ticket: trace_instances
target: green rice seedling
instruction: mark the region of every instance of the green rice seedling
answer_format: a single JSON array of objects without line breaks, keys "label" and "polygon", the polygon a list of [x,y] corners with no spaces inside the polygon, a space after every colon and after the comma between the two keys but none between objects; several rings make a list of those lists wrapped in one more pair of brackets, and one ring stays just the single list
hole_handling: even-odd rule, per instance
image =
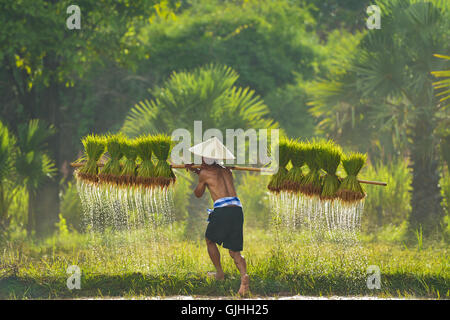
[{"label": "green rice seedling", "polygon": [[322,185],[320,171],[321,156],[322,150],[326,142],[323,140],[314,140],[311,142],[305,144],[304,153],[306,163],[310,171],[305,175],[300,187],[300,192],[306,195],[311,196],[320,196],[322,192]]},{"label": "green rice seedling", "polygon": [[125,141],[125,137],[121,134],[115,134],[106,136],[106,148],[108,153],[110,157],[105,164],[101,170],[99,174],[99,181],[107,183],[116,183],[120,180],[121,170],[122,172],[120,161],[123,156],[122,147]]},{"label": "green rice seedling", "polygon": [[137,154],[141,160],[140,164],[137,170],[136,183],[145,186],[151,186],[155,184],[155,179],[156,175],[155,168],[152,162],[152,155],[154,148],[155,143],[153,137],[148,135],[140,137],[136,139],[136,148]]},{"label": "green rice seedling", "polygon": [[323,179],[323,186],[321,196],[322,199],[328,199],[328,200],[336,198],[336,193],[340,185],[340,181],[336,173],[339,165],[341,161],[342,151],[341,147],[337,145],[332,141],[330,139],[323,147],[321,151],[320,160],[320,167],[327,173]]},{"label": "green rice seedling", "polygon": [[153,151],[157,159],[155,167],[156,183],[162,187],[167,186],[174,182],[176,177],[168,161],[169,156],[172,144],[171,137],[163,134],[159,134],[153,137],[154,145]]},{"label": "green rice seedling", "polygon": [[81,179],[96,183],[98,180],[98,170],[97,161],[101,158],[105,151],[105,139],[106,138],[91,134],[82,139],[82,143],[84,147],[85,151],[85,155],[87,159],[84,165],[77,171],[76,175]]},{"label": "green rice seedling", "polygon": [[285,188],[290,191],[295,193],[299,191],[304,177],[302,167],[305,163],[305,143],[293,140],[292,139],[290,146],[291,150],[290,155],[290,159],[292,167],[288,172],[286,177]]},{"label": "green rice seedling", "polygon": [[343,158],[342,162],[345,172],[347,173],[347,177],[343,179],[339,188],[337,194],[342,201],[347,202],[353,202],[358,201],[362,199],[366,196],[364,190],[358,181],[357,176],[361,169],[364,165],[367,158],[367,154],[357,153],[350,153]]},{"label": "green rice seedling", "polygon": [[136,175],[136,170],[137,166],[136,162],[137,158],[137,141],[135,140],[126,139],[121,146],[123,155],[125,159],[123,163],[121,175],[121,183],[127,185],[131,185],[135,183]]},{"label": "green rice seedling", "polygon": [[272,177],[268,185],[268,189],[273,192],[278,193],[283,189],[288,171],[286,167],[291,157],[292,150],[290,147],[290,141],[287,139],[282,139],[279,143],[278,148],[279,152],[279,156],[278,171]]}]

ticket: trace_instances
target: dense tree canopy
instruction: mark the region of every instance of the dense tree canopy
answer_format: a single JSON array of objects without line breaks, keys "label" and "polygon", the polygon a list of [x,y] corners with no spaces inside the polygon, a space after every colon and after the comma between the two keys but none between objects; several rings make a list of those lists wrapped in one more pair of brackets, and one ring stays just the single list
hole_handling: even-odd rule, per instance
[{"label": "dense tree canopy", "polygon": [[[368,152],[372,163],[390,163],[395,158],[412,160],[415,173],[413,207],[436,205],[437,220],[441,219],[438,196],[427,202],[434,195],[439,194],[438,179],[446,173],[438,155],[447,160],[449,115],[447,104],[439,100],[446,96],[445,78],[435,78],[448,69],[448,61],[437,56],[449,55],[449,29],[448,3],[443,1],[407,0],[376,1],[382,9],[382,30],[366,30],[366,8],[372,1],[266,0],[122,0],[76,1],[81,11],[81,30],[69,30],[66,25],[68,1],[40,0],[6,1],[0,2],[0,119],[5,129],[0,129],[1,154],[8,153],[9,144],[19,136],[32,118],[55,129],[54,134],[47,136],[45,154],[57,170],[54,180],[39,187],[36,197],[44,200],[35,204],[37,228],[42,231],[52,228],[59,212],[61,182],[71,179],[69,164],[81,150],[80,137],[91,132],[101,133],[122,130],[131,135],[153,131],[169,132],[175,128],[192,126],[193,120],[204,120],[208,127],[226,128],[278,126],[290,137],[326,136],[337,140],[345,146]],[[429,185],[430,197],[418,194]]]}]

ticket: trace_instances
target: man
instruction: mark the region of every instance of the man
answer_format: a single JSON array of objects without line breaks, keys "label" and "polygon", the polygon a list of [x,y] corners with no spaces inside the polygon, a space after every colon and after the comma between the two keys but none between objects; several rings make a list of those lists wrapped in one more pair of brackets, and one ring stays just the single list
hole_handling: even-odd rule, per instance
[{"label": "man", "polygon": [[216,244],[222,245],[224,248],[229,249],[229,253],[240,273],[241,279],[240,287],[238,294],[242,296],[249,294],[249,278],[246,268],[246,261],[240,252],[243,248],[243,215],[242,206],[234,188],[233,179],[231,170],[219,164],[219,160],[234,157],[228,149],[215,137],[205,142],[190,149],[193,153],[202,156],[202,164],[200,169],[188,168],[192,171],[198,174],[199,178],[198,184],[194,191],[195,197],[202,197],[207,187],[214,202],[214,209],[209,211],[208,225],[205,234],[206,243],[209,255],[216,269],[216,273],[212,273],[216,280],[224,280],[224,274],[220,259],[220,253]]}]

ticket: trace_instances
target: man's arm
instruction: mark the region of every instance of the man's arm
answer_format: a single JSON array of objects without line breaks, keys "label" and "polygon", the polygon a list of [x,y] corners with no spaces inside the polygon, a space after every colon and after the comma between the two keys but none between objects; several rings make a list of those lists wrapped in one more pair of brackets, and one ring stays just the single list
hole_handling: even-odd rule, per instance
[{"label": "man's arm", "polygon": [[197,186],[195,190],[194,191],[195,196],[199,198],[202,197],[206,189],[206,184],[204,175],[203,175],[200,170],[199,177],[199,181]]}]

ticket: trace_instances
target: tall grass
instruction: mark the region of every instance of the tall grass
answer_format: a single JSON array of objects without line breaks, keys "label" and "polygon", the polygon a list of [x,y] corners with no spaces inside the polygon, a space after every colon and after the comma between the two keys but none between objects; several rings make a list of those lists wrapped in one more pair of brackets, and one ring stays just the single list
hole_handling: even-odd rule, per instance
[{"label": "tall grass", "polygon": [[[177,224],[166,230],[167,240],[154,243],[148,233],[142,233],[133,238],[107,232],[96,236],[64,232],[40,242],[10,242],[0,252],[0,298],[44,298],[122,296],[188,295],[233,296],[239,287],[239,274],[233,262],[224,249],[220,248],[226,279],[223,283],[212,281],[205,276],[213,268],[203,241],[182,241],[182,228]],[[269,230],[245,228],[244,237],[244,255],[247,261],[252,294],[257,296],[302,295],[356,295],[433,297],[450,298],[448,289],[450,283],[448,247],[438,243],[423,243],[420,251],[402,246],[371,243],[364,243],[354,246],[345,246],[324,241],[314,242],[306,240],[302,234],[277,235]],[[66,270],[69,265],[78,265],[82,271],[81,290],[68,290],[66,286],[67,275]],[[366,285],[368,265],[377,265],[381,268],[382,286],[380,290],[369,290]]]}]

